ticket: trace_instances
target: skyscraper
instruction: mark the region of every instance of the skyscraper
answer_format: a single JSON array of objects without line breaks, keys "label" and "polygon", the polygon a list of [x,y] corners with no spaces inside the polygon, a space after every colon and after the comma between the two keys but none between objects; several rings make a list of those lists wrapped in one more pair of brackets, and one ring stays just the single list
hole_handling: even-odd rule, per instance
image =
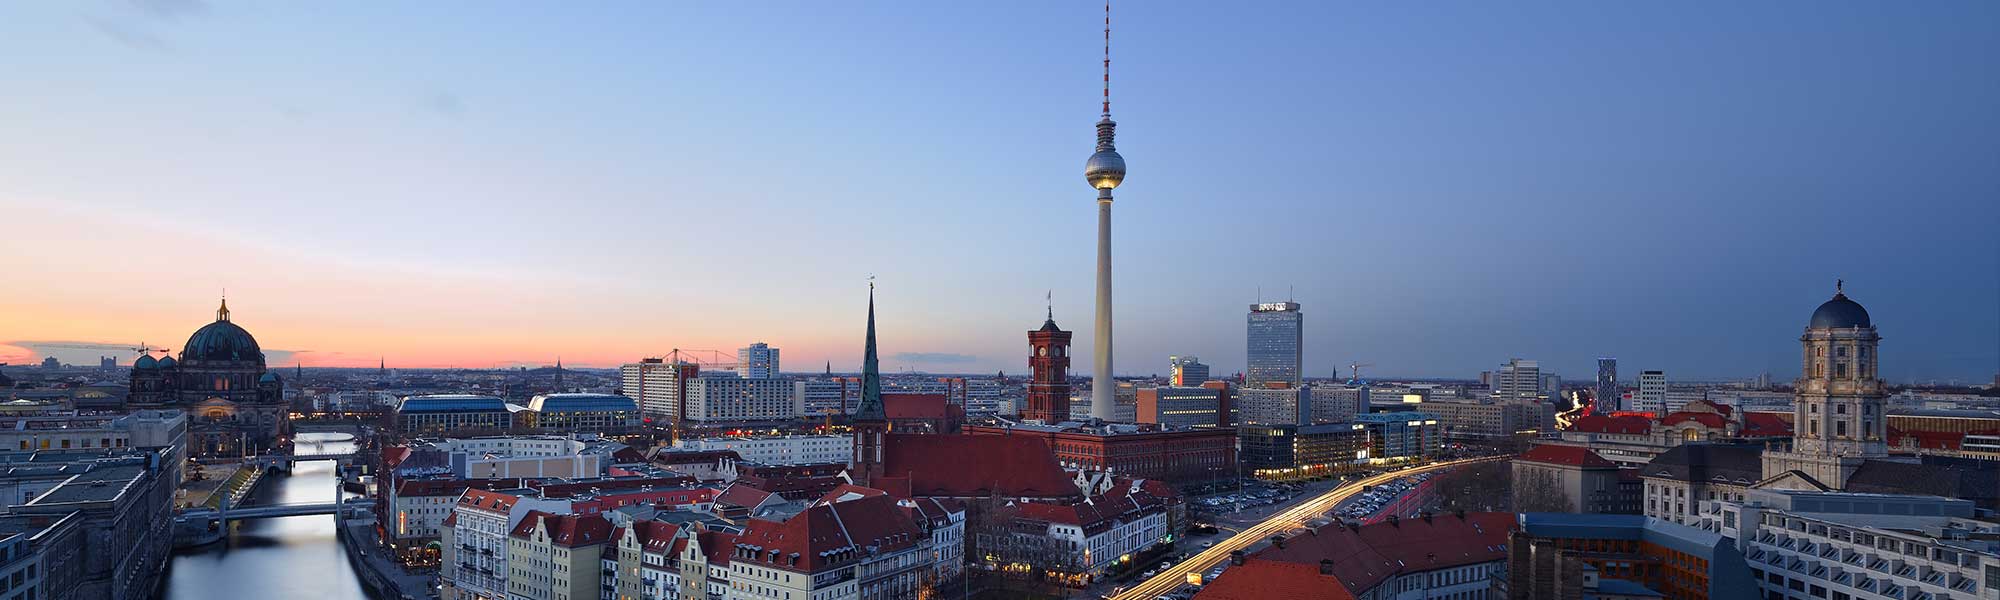
[{"label": "skyscraper", "polygon": [[1198,357],[1190,356],[1170,356],[1170,385],[1190,387],[1198,386],[1209,379],[1210,371],[1209,366],[1200,362]]},{"label": "skyscraper", "polygon": [[1042,327],[1028,333],[1031,348],[1030,365],[1032,376],[1026,391],[1026,407],[1019,412],[1022,418],[1040,420],[1045,423],[1058,423],[1068,420],[1070,415],[1070,388],[1067,375],[1070,360],[1068,347],[1073,333],[1060,329],[1053,321],[1052,310]]},{"label": "skyscraper", "polygon": [[1113,375],[1113,338],[1111,252],[1111,222],[1112,190],[1122,183],[1126,173],[1125,163],[1115,148],[1114,139],[1116,123],[1111,119],[1109,107],[1109,67],[1110,10],[1107,2],[1105,21],[1104,86],[1101,119],[1096,125],[1097,135],[1096,151],[1086,160],[1086,180],[1098,193],[1098,240],[1092,400],[1092,417],[1108,421],[1114,417],[1116,384]]},{"label": "skyscraper", "polygon": [[766,342],[756,342],[747,347],[739,349],[738,356],[739,369],[743,377],[755,379],[765,379],[778,377],[780,373],[780,349],[771,347]]},{"label": "skyscraper", "polygon": [[1252,304],[1247,319],[1247,366],[1245,374],[1245,387],[1255,388],[1274,387],[1299,387],[1302,381],[1303,318],[1298,302],[1285,302]]},{"label": "skyscraper", "polygon": [[1541,370],[1538,361],[1513,358],[1488,377],[1493,397],[1500,401],[1543,401],[1550,398],[1547,375]]},{"label": "skyscraper", "polygon": [[1658,416],[1664,416],[1667,411],[1666,393],[1667,389],[1666,377],[1663,370],[1645,370],[1639,375],[1638,391],[1634,399],[1634,409],[1643,412],[1651,412]]},{"label": "skyscraper", "polygon": [[1606,413],[1623,409],[1619,402],[1621,393],[1617,375],[1617,359],[1613,357],[1598,358],[1598,365],[1595,392],[1595,413]]}]

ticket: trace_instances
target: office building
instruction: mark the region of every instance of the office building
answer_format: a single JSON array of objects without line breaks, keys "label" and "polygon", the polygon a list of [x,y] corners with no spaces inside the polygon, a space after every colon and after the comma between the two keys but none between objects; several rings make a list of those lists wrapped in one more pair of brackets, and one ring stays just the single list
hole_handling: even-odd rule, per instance
[{"label": "office building", "polygon": [[738,371],[742,377],[753,379],[767,379],[780,377],[780,349],[772,347],[762,341],[738,350]]},{"label": "office building", "polygon": [[1136,388],[1136,422],[1142,424],[1155,424],[1174,429],[1229,427],[1232,423],[1232,405],[1228,386],[1222,382],[1212,382],[1220,385],[1196,387],[1165,386]]},{"label": "office building", "polygon": [[683,422],[707,425],[784,421],[799,418],[804,412],[804,383],[784,378],[755,379],[739,377],[727,372],[702,373],[686,384]]},{"label": "office building", "polygon": [[1597,360],[1597,375],[1594,393],[1596,405],[1595,412],[1600,413],[1607,413],[1624,410],[1619,401],[1622,393],[1618,380],[1616,358],[1604,357]]},{"label": "office building", "polygon": [[[1546,402],[1558,394],[1560,389],[1550,390],[1551,374],[1544,373],[1539,365],[1538,361],[1514,358],[1497,370],[1492,372],[1488,377],[1493,396],[1496,401]],[[1555,378],[1556,387],[1559,388],[1560,378]]]},{"label": "office building", "polygon": [[1285,302],[1252,304],[1247,319],[1247,364],[1244,387],[1250,388],[1289,387],[1296,388],[1302,385],[1303,318],[1298,302]]},{"label": "office building", "polygon": [[[1523,513],[1502,545],[1509,556],[1501,585],[1508,600],[1585,600],[1595,598],[1664,598],[1673,599],[1754,600],[1760,596],[1748,562],[1731,539],[1707,530],[1636,515]],[[1587,581],[1597,589],[1585,590]]]},{"label": "office building", "polygon": [[1766,598],[1826,598],[1837,600],[1880,598],[1927,598],[1935,600],[1983,600],[2000,596],[2000,523],[1976,519],[1972,501],[1942,497],[1844,493],[1809,490],[1758,490],[1752,490],[1742,501],[1720,502],[1704,518],[1705,526],[1737,543]]},{"label": "office building", "polygon": [[1364,458],[1368,444],[1368,435],[1364,426],[1347,423],[1332,423],[1316,425],[1248,425],[1238,428],[1238,443],[1243,473],[1260,478],[1275,479],[1305,478],[1334,473]]},{"label": "office building", "polygon": [[1554,405],[1543,403],[1508,402],[1476,402],[1456,400],[1439,400],[1404,404],[1407,408],[1434,415],[1450,439],[1474,441],[1493,441],[1542,432],[1543,422],[1552,418],[1555,409]]},{"label": "office building", "polygon": [[1198,357],[1190,356],[1170,356],[1170,384],[1179,387],[1192,387],[1199,386],[1210,379],[1210,370],[1208,365],[1201,363]]},{"label": "office building", "polygon": [[1646,370],[1640,373],[1638,387],[1632,407],[1635,411],[1652,413],[1657,416],[1662,416],[1669,412],[1666,405],[1667,384],[1664,371],[1658,370]]},{"label": "office building", "polygon": [[852,453],[852,437],[847,435],[777,435],[771,436],[720,437],[681,440],[674,446],[675,452],[710,452],[733,451],[743,461],[773,465],[796,465],[836,463],[846,465]]},{"label": "office building", "polygon": [[678,427],[685,412],[686,389],[689,382],[700,375],[699,365],[678,361],[670,363],[660,358],[646,358],[639,362],[622,365],[620,369],[622,395],[632,398],[639,404],[643,417],[657,424]]},{"label": "office building", "polygon": [[1363,426],[1368,435],[1367,459],[1374,461],[1424,459],[1434,457],[1443,446],[1443,430],[1434,414],[1404,411],[1406,412],[1374,413],[1356,416],[1355,423]]},{"label": "office building", "polygon": [[1351,422],[1354,416],[1368,412],[1368,402],[1365,395],[1369,390],[1366,386],[1356,387],[1338,383],[1320,383],[1307,386],[1310,390],[1311,400],[1311,423],[1342,423]]},{"label": "office building", "polygon": [[1272,388],[1244,387],[1237,390],[1236,402],[1242,425],[1309,425],[1314,423],[1312,387]]},{"label": "office building", "polygon": [[[384,451],[385,463],[390,463],[392,474],[401,477],[448,475],[456,479],[556,478],[576,479],[604,476],[613,464],[619,462],[640,462],[643,458],[624,444],[589,434],[532,435],[421,439]],[[627,460],[619,459],[620,452],[626,452]]]}]

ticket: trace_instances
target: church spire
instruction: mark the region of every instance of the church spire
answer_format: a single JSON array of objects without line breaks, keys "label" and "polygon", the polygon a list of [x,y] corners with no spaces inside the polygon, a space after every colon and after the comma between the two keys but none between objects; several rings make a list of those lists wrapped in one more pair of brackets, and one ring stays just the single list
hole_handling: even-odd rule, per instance
[{"label": "church spire", "polygon": [[854,418],[856,422],[865,421],[881,421],[886,418],[882,404],[878,354],[876,338],[874,295],[874,285],[871,280],[869,288],[868,312],[863,365],[862,395]]},{"label": "church spire", "polygon": [[217,315],[216,320],[219,322],[225,322],[230,320],[230,312],[226,303],[226,295],[222,299],[216,314]]}]

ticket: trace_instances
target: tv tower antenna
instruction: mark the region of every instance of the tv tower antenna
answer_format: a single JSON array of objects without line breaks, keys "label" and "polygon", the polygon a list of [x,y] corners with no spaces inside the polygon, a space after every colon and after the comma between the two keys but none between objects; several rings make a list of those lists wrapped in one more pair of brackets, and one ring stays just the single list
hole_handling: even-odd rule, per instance
[{"label": "tv tower antenna", "polygon": [[1104,86],[1103,92],[1102,115],[1108,118],[1110,114],[1110,93],[1110,66],[1111,62],[1110,53],[1111,11],[1111,3],[1107,0],[1105,6],[1105,14],[1103,74]]}]

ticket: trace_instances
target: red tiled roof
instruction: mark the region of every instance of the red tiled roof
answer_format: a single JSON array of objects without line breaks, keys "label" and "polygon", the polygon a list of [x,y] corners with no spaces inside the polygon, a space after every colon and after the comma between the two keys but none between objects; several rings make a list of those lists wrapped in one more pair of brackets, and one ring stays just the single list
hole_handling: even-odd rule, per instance
[{"label": "red tiled roof", "polygon": [[839,502],[844,495],[852,494],[862,497],[870,497],[888,495],[882,490],[856,485],[849,483],[845,483],[819,497],[819,502]]},{"label": "red tiled roof", "polygon": [[1676,412],[1663,417],[1660,422],[1661,427],[1669,427],[1688,422],[1694,422],[1713,429],[1726,429],[1727,421],[1722,415],[1713,413],[1691,412]]},{"label": "red tiled roof", "polygon": [[1757,412],[1744,412],[1744,425],[1741,435],[1745,437],[1790,437],[1793,431],[1789,413]]},{"label": "red tiled roof", "polygon": [[478,489],[468,489],[459,497],[458,506],[477,508],[493,512],[508,513],[519,497],[508,494]]},{"label": "red tiled roof", "polygon": [[392,469],[401,462],[409,457],[412,452],[410,448],[402,446],[390,446],[382,449],[381,454],[383,465],[387,468]]},{"label": "red tiled roof", "polygon": [[1579,418],[1572,425],[1569,431],[1612,434],[1650,434],[1652,423],[1647,417],[1632,415],[1620,415],[1610,416],[1599,414],[1594,414]]},{"label": "red tiled roof", "polygon": [[900,419],[946,419],[948,403],[944,394],[911,393],[883,393],[881,397],[886,418],[893,420]]},{"label": "red tiled roof", "polygon": [[1046,442],[1039,437],[1023,435],[915,435],[891,434],[885,444],[884,476],[908,478],[908,496],[981,497],[996,495],[1004,497],[1076,497],[1080,492],[1060,466]]},{"label": "red tiled roof", "polygon": [[696,534],[696,539],[707,563],[713,566],[729,566],[738,535],[721,531],[705,530]]},{"label": "red tiled roof", "polygon": [[929,538],[891,497],[877,496],[845,502],[816,505],[781,522],[764,519],[752,519],[734,546],[739,552],[730,560],[751,562],[788,571],[809,573],[847,565],[870,555],[870,549],[883,553],[911,548]]},{"label": "red tiled roof", "polygon": [[700,480],[689,476],[675,476],[673,477],[659,477],[620,479],[605,479],[582,481],[573,483],[544,485],[539,488],[543,498],[566,498],[583,495],[599,494],[624,490],[637,490],[647,488],[685,487],[698,484]]},{"label": "red tiled roof", "polygon": [[1604,458],[1587,447],[1552,444],[1541,444],[1533,446],[1528,452],[1522,454],[1518,460],[1552,464],[1560,464],[1588,468],[1616,468],[1616,464]]},{"label": "red tiled roof", "polygon": [[1516,524],[1513,513],[1468,513],[1464,517],[1448,514],[1435,516],[1427,520],[1414,518],[1366,525],[1352,531],[1340,523],[1332,523],[1312,533],[1289,536],[1284,547],[1271,546],[1255,554],[1256,558],[1312,566],[1315,570],[1322,559],[1333,560],[1333,574],[1348,592],[1357,594],[1374,588],[1393,576],[1505,560],[1508,533]]},{"label": "red tiled roof", "polygon": [[613,538],[622,540],[629,536],[640,546],[643,552],[652,553],[663,553],[672,551],[679,536],[680,528],[672,523],[654,520],[634,521],[630,528],[621,527],[614,532]]},{"label": "red tiled roof", "polygon": [[599,514],[579,515],[560,515],[530,510],[509,534],[513,537],[528,538],[539,528],[544,528],[552,543],[567,547],[578,547],[602,544],[612,539],[613,525]]},{"label": "red tiled roof", "polygon": [[652,456],[652,461],[658,463],[666,465],[707,463],[711,464],[721,459],[727,459],[733,461],[741,461],[740,455],[732,450],[677,451],[670,447],[661,449]]},{"label": "red tiled roof", "polygon": [[1229,568],[1194,596],[1195,600],[1267,600],[1284,599],[1307,600],[1352,600],[1356,598],[1340,585],[1340,581],[1333,576],[1321,574],[1317,565],[1312,565],[1256,559],[1252,559],[1239,566]]},{"label": "red tiled roof", "polygon": [[759,489],[753,486],[739,483],[733,483],[716,498],[716,503],[751,508],[759,506],[775,494]]},{"label": "red tiled roof", "polygon": [[465,490],[474,488],[484,490],[518,488],[523,482],[519,479],[479,479],[475,480],[455,479],[440,479],[436,480],[401,480],[395,493],[399,497],[442,496],[460,496]]}]

